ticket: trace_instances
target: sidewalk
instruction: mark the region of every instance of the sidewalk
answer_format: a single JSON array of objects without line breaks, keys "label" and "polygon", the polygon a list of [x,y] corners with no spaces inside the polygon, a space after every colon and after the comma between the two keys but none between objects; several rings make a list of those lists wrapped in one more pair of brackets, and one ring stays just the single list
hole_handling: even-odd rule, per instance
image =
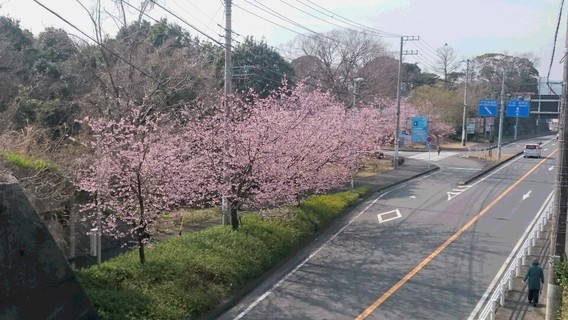
[{"label": "sidewalk", "polygon": [[[504,306],[498,307],[495,319],[500,320],[524,319],[525,320],[538,320],[545,319],[546,311],[547,279],[550,268],[549,260],[550,232],[550,222],[540,237],[536,242],[536,246],[532,250],[533,255],[526,256],[526,263],[521,269],[521,277],[515,278],[513,282],[513,289],[507,293]],[[528,303],[527,296],[528,291],[527,286],[522,280],[528,267],[532,263],[533,259],[538,259],[545,275],[545,283],[541,293],[537,307],[534,307]]]},{"label": "sidewalk", "polygon": [[402,183],[428,173],[439,169],[439,167],[431,163],[430,165],[424,161],[406,158],[404,164],[397,167],[397,169],[393,169],[375,174],[367,177],[355,179],[355,186],[367,185],[375,192],[397,184]]},{"label": "sidewalk", "polygon": [[[417,177],[439,169],[435,163],[429,163],[425,161],[409,158],[405,158],[404,165],[399,165],[397,169],[393,169],[375,174],[364,178],[355,178],[355,186],[366,185],[371,187],[374,191],[381,190],[396,184],[402,183]],[[471,175],[464,181],[460,184],[466,184],[482,175],[483,175],[515,157],[504,159],[498,162],[495,154],[493,158],[479,157],[470,157],[470,159],[476,159],[483,165],[481,170]],[[477,144],[469,143],[466,147],[454,144],[450,146],[443,145],[443,151],[458,151],[467,152],[468,148],[472,149],[476,148],[485,150],[490,144],[481,143]],[[405,151],[416,152],[427,151],[423,148],[417,149],[401,147],[400,151]],[[386,152],[390,155],[393,151],[389,149],[385,149]],[[510,142],[508,140],[504,145]]]}]

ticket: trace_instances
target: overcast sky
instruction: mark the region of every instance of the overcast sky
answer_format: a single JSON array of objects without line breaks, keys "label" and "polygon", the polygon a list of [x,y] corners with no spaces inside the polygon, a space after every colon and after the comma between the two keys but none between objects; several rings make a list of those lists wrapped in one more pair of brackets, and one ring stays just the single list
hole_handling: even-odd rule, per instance
[{"label": "overcast sky", "polygon": [[[309,35],[310,31],[323,32],[342,26],[352,28],[357,24],[382,31],[388,36],[381,39],[398,51],[401,35],[419,36],[421,40],[405,42],[404,50],[418,50],[418,55],[404,57],[405,62],[417,62],[423,71],[431,71],[436,62],[435,50],[446,44],[455,49],[460,58],[467,59],[486,53],[505,53],[515,55],[532,54],[539,59],[537,67],[541,77],[546,77],[549,71],[561,0],[252,0],[233,0],[233,10],[232,26],[234,31],[242,36],[251,35],[258,39],[264,39],[269,45],[278,47],[301,34]],[[224,19],[224,0],[167,0],[160,2],[186,22],[180,21],[170,16],[168,20],[176,23],[195,35],[199,34],[185,23],[188,22],[211,37],[222,42]],[[79,35],[77,31],[32,0],[0,0],[0,14],[18,19],[22,28],[29,29],[35,36],[46,27],[61,27],[74,34]],[[92,29],[87,13],[78,5],[79,1],[89,9],[95,0],[38,0],[91,36]],[[564,11],[558,34],[555,57],[550,74],[550,80],[562,80],[562,66],[560,62],[565,50],[566,21]],[[156,19],[169,16],[163,10],[156,8],[148,13]],[[116,25],[108,18],[104,29],[113,36],[116,31]],[[112,7],[110,0],[102,0],[110,11]],[[133,4],[140,1],[130,0]],[[281,15],[282,19],[274,15]]]}]

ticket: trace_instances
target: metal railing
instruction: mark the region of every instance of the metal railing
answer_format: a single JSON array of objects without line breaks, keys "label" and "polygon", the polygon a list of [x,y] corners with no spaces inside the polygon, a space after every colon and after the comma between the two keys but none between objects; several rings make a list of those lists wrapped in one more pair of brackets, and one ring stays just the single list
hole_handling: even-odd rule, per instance
[{"label": "metal railing", "polygon": [[532,249],[543,232],[546,225],[552,218],[553,197],[549,196],[545,205],[544,209],[540,211],[538,216],[523,244],[512,261],[507,270],[502,276],[489,300],[477,318],[480,320],[495,320],[498,307],[505,305],[505,299],[507,292],[513,289],[513,281],[515,277],[521,277],[521,268],[526,262],[526,257],[532,254]]}]

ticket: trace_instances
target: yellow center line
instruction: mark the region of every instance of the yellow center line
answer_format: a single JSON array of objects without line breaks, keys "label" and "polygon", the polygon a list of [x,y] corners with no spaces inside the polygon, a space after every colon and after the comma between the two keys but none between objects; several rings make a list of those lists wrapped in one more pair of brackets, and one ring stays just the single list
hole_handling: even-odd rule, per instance
[{"label": "yellow center line", "polygon": [[449,238],[426,258],[423,260],[400,280],[358,316],[354,319],[359,320],[365,319],[368,316],[406,283],[452,243],[472,225],[491,209],[494,206],[505,196],[509,193],[528,176],[533,172],[557,151],[556,149],[547,157],[543,159],[536,165],[502,193],[476,215],[459,230]]}]

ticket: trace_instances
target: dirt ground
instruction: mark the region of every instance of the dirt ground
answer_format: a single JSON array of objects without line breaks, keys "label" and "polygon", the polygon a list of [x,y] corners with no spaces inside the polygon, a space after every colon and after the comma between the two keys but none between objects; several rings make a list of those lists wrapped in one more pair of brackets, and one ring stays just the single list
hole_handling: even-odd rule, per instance
[{"label": "dirt ground", "polygon": [[375,174],[393,169],[392,165],[391,160],[387,159],[371,159],[365,166],[362,170],[358,172],[356,176],[362,178],[374,175]]}]

